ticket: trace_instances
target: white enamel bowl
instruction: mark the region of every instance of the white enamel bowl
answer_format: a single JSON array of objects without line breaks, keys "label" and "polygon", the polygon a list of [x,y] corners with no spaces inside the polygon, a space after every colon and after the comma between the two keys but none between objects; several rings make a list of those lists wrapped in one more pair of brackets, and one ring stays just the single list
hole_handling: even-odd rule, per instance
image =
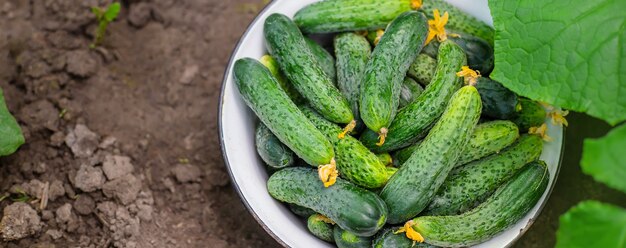
[{"label": "white enamel bowl", "polygon": [[[219,123],[222,149],[225,161],[233,183],[243,202],[256,220],[277,242],[287,247],[333,247],[328,243],[320,240],[309,233],[304,222],[290,212],[286,206],[270,197],[266,188],[266,183],[268,176],[263,163],[256,153],[254,143],[254,132],[257,119],[245,104],[239,94],[232,77],[232,68],[235,61],[240,58],[249,57],[257,59],[267,53],[263,36],[263,23],[266,17],[272,13],[282,13],[291,17],[300,9],[317,0],[273,0],[258,16],[251,24],[242,37],[232,55],[225,73],[219,105]],[[490,247],[497,248],[509,246],[525,232],[539,214],[547,199],[552,189],[559,170],[562,148],[563,128],[550,125],[548,133],[554,140],[545,144],[541,159],[547,163],[551,175],[548,189],[533,209],[521,220],[509,229],[490,240],[475,247]],[[491,18],[486,0],[448,0],[452,4],[486,22],[492,24]]]}]

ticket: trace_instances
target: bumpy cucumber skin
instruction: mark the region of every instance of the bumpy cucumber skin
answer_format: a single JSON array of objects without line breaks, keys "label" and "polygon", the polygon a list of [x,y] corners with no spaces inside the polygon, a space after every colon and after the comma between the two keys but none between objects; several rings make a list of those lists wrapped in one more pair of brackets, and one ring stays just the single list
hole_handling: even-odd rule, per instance
[{"label": "bumpy cucumber skin", "polygon": [[474,86],[464,86],[451,99],[449,104],[444,113],[414,153],[388,182],[380,194],[389,209],[388,223],[395,224],[406,221],[418,214],[426,207],[455,165],[464,147],[468,142],[480,116],[481,108],[480,96]]},{"label": "bumpy cucumber skin", "polygon": [[402,13],[411,10],[410,0],[381,1],[377,0],[327,0],[314,3],[303,8],[295,14],[294,19],[302,31],[306,33],[329,33],[349,31],[370,30],[374,30],[383,28],[396,17]]},{"label": "bumpy cucumber skin", "polygon": [[372,248],[435,248],[437,247],[424,243],[417,243],[413,244],[413,241],[406,237],[405,233],[393,234],[401,227],[393,227],[391,228],[386,228],[380,231],[372,243]]},{"label": "bumpy cucumber skin", "polygon": [[543,147],[543,143],[540,137],[533,135],[524,135],[514,144],[500,153],[485,158],[468,164],[452,171],[431,202],[425,211],[425,215],[452,215],[462,213],[472,208],[478,204],[525,165],[535,160],[540,156]]},{"label": "bumpy cucumber skin", "polygon": [[326,74],[331,80],[332,82],[336,82],[337,77],[336,73],[335,64],[335,60],[333,56],[324,48],[313,40],[305,36],[305,40],[309,48],[323,70]]},{"label": "bumpy cucumber skin", "polygon": [[289,18],[281,14],[276,13],[271,15],[265,20],[264,31],[267,47],[270,53],[274,57],[289,80],[307,101],[310,105],[326,118],[336,123],[348,123],[353,120],[353,115],[349,104],[320,66],[299,29]]},{"label": "bumpy cucumber skin", "polygon": [[484,77],[478,78],[476,86],[481,96],[483,103],[483,115],[495,119],[510,119],[517,114],[518,98],[516,94],[502,85],[498,82]]},{"label": "bumpy cucumber skin", "polygon": [[372,238],[370,237],[361,237],[342,229],[338,226],[336,226],[333,231],[334,240],[338,248],[371,248]]},{"label": "bumpy cucumber skin", "polygon": [[329,218],[342,228],[360,236],[372,236],[384,225],[387,214],[387,208],[384,202],[375,194],[367,190],[361,188],[343,179],[338,178],[335,184],[327,188],[319,181],[317,170],[301,167],[291,167],[278,171],[270,177],[267,183],[268,192],[274,198],[280,201],[290,203],[309,208]]},{"label": "bumpy cucumber skin", "polygon": [[[455,42],[458,45],[465,51],[467,58],[467,62],[469,67],[480,72],[484,76],[488,76],[493,69],[494,65],[494,54],[493,47],[484,40],[474,36],[457,31],[447,29],[448,40]],[[437,56],[437,49],[440,43],[436,41],[433,41],[423,48],[422,53],[426,54],[434,58]]]},{"label": "bumpy cucumber skin", "polygon": [[329,223],[324,222],[322,218],[323,218],[323,216],[319,214],[312,214],[307,220],[307,227],[309,231],[310,232],[315,236],[325,241],[332,242],[334,241],[333,232],[333,225]]},{"label": "bumpy cucumber skin", "polygon": [[376,154],[376,155],[383,165],[387,166],[391,166],[393,164],[393,160],[390,154],[388,153],[379,153],[381,154]]},{"label": "bumpy cucumber skin", "polygon": [[[519,136],[519,131],[516,125],[509,121],[496,120],[498,121],[491,121],[478,124],[472,133],[472,134],[467,146],[463,147],[463,152],[459,158],[456,167],[461,166],[467,163],[499,152],[516,141]],[[393,158],[399,168],[408,159],[419,145],[419,143],[415,144],[397,151],[393,154]]]},{"label": "bumpy cucumber skin", "polygon": [[459,46],[450,41],[444,41],[439,49],[438,64],[432,81],[425,89],[420,96],[411,103],[400,110],[389,128],[385,143],[381,146],[377,146],[378,136],[375,132],[365,131],[360,138],[361,142],[371,150],[378,153],[393,151],[411,145],[423,137],[433,124],[442,114],[450,98],[460,87],[463,80],[455,75],[466,62],[465,54]]},{"label": "bumpy cucumber skin", "polygon": [[429,0],[424,2],[420,10],[426,14],[429,19],[433,19],[433,11],[437,8],[442,16],[447,11],[450,17],[447,23],[446,28],[454,29],[482,38],[490,44],[493,44],[495,31],[492,27],[448,3],[444,0]]},{"label": "bumpy cucumber skin", "polygon": [[528,132],[530,127],[537,127],[543,124],[545,120],[546,116],[546,112],[544,108],[538,102],[524,98],[519,98],[519,104],[522,110],[511,120],[519,126],[521,132]]},{"label": "bumpy cucumber skin", "polygon": [[389,26],[372,53],[371,57],[367,64],[359,104],[361,117],[366,126],[371,130],[378,132],[383,128],[387,128],[393,119],[397,111],[401,86],[407,71],[410,65],[415,59],[425,41],[428,30],[427,21],[424,15],[415,11],[410,11],[402,14],[395,19]]},{"label": "bumpy cucumber skin", "polygon": [[289,206],[290,211],[297,215],[301,217],[307,218],[312,215],[316,214],[316,212],[308,208],[300,206],[293,204],[288,204]]},{"label": "bumpy cucumber skin", "polygon": [[337,84],[338,88],[347,99],[351,106],[357,124],[353,133],[358,133],[366,127],[360,118],[359,107],[359,97],[361,88],[361,84],[367,62],[371,54],[371,48],[365,37],[352,33],[346,33],[335,36],[334,40],[334,45],[336,60]]},{"label": "bumpy cucumber skin", "polygon": [[421,52],[416,58],[409,68],[406,75],[412,78],[422,85],[426,86],[430,83],[434,75],[437,65],[437,60],[430,56]]},{"label": "bumpy cucumber skin", "polygon": [[423,87],[410,77],[406,77],[402,84],[399,102],[399,108],[401,108],[407,105],[417,98],[423,91]]},{"label": "bumpy cucumber skin", "polygon": [[414,219],[413,228],[422,235],[427,243],[445,247],[466,247],[486,241],[509,227],[521,219],[539,200],[548,186],[549,174],[547,167],[544,162],[533,162],[526,166],[509,181],[497,189],[495,193],[479,206],[461,215],[449,216],[424,216]]},{"label": "bumpy cucumber skin", "polygon": [[302,96],[295,88],[287,79],[284,74],[280,71],[280,67],[274,58],[269,55],[265,55],[259,60],[263,65],[267,67],[275,78],[279,83],[282,89],[284,90],[294,103],[298,104],[303,102],[305,100]]},{"label": "bumpy cucumber skin", "polygon": [[335,150],[335,158],[337,169],[341,177],[346,179],[353,183],[366,188],[377,188],[381,187],[388,181],[389,177],[385,166],[376,155],[363,146],[358,140],[348,135],[341,139],[337,137],[342,129],[338,126],[328,121],[308,107],[301,107],[302,111],[316,127],[317,129],[321,131],[334,146]]},{"label": "bumpy cucumber skin", "polygon": [[509,121],[496,120],[482,123],[476,126],[468,143],[460,157],[457,163],[457,167],[472,161],[479,159],[498,152],[512,144],[519,138],[519,131],[517,126],[513,123]]},{"label": "bumpy cucumber skin", "polygon": [[269,166],[275,169],[279,169],[293,165],[294,161],[294,156],[292,151],[278,140],[278,139],[263,123],[259,123],[256,130],[255,137],[255,144],[257,152],[265,163]]},{"label": "bumpy cucumber skin", "polygon": [[244,101],[281,142],[287,146],[297,155],[309,163],[315,165],[328,164],[334,156],[333,146],[326,138],[308,119],[289,98],[285,92],[280,88],[279,84],[268,69],[259,62],[250,58],[244,58],[236,61],[234,67],[234,76],[235,82]]}]

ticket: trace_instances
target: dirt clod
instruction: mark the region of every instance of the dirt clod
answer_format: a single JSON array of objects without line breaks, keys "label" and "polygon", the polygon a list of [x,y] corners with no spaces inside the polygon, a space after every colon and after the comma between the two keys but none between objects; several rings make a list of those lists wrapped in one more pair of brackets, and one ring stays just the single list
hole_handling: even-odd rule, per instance
[{"label": "dirt clod", "polygon": [[73,206],[77,213],[81,214],[82,215],[87,215],[91,214],[94,210],[95,206],[95,202],[92,197],[88,196],[90,195],[84,194],[86,195],[82,195],[75,200]]},{"label": "dirt clod", "polygon": [[99,63],[96,56],[87,50],[76,50],[70,52],[66,54],[67,66],[66,71],[74,76],[83,77],[83,78],[92,76],[96,73],[98,69]]},{"label": "dirt clod", "polygon": [[172,169],[172,173],[173,173],[177,181],[181,183],[185,183],[197,181],[200,177],[201,176],[201,172],[199,168],[190,164],[178,164]]},{"label": "dirt clod", "polygon": [[76,174],[74,181],[74,186],[79,189],[85,192],[92,192],[102,188],[103,183],[104,185],[105,179],[101,167],[95,167],[85,164],[81,164],[80,168]]},{"label": "dirt clod", "polygon": [[66,137],[65,140],[66,145],[69,146],[72,151],[76,157],[85,158],[90,157],[94,153],[98,146],[99,142],[99,136],[95,133],[88,129],[85,125],[81,124],[77,124],[74,129],[69,132]]},{"label": "dirt clod", "polygon": [[113,197],[120,203],[124,205],[128,205],[136,199],[138,194],[141,189],[141,183],[135,176],[131,174],[127,174],[127,175],[105,183],[102,189],[104,194],[109,197]]},{"label": "dirt clod", "polygon": [[131,7],[128,18],[129,23],[134,26],[139,28],[143,27],[150,21],[151,17],[151,12],[152,8],[151,5],[145,2],[142,2],[135,4]]},{"label": "dirt clod", "polygon": [[34,234],[41,229],[41,223],[40,218],[35,210],[28,204],[21,202],[16,202],[4,208],[2,220],[0,222],[0,233],[3,239],[7,241],[21,239]]},{"label": "dirt clod", "polygon": [[102,168],[105,174],[109,180],[113,180],[126,175],[132,172],[134,168],[129,157],[125,156],[109,155],[105,157]]}]

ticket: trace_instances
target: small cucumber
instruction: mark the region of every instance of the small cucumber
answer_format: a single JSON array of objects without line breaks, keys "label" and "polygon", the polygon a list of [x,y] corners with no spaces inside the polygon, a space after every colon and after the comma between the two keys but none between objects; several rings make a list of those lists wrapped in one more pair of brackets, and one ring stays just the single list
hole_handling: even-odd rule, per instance
[{"label": "small cucumber", "polygon": [[335,88],[331,80],[322,69],[308,45],[304,37],[296,25],[287,17],[281,14],[276,13],[271,15],[265,20],[264,29],[264,33],[268,50],[276,60],[289,80],[307,101],[310,105],[326,118],[336,123],[349,123],[354,119],[350,106],[339,90]]},{"label": "small cucumber", "polygon": [[527,212],[533,208],[546,190],[550,176],[546,165],[542,162],[535,162],[527,165],[509,181],[498,188],[494,194],[477,207],[461,215],[447,216],[423,216],[413,219],[412,228],[424,238],[426,243],[446,247],[468,247],[483,242],[502,232],[525,216]]},{"label": "small cucumber", "polygon": [[540,155],[543,147],[543,143],[540,137],[535,135],[523,135],[518,141],[502,152],[468,164],[452,171],[426,210],[426,215],[450,215],[462,213],[474,207],[484,199],[525,165],[537,159]]},{"label": "small cucumber", "polygon": [[360,188],[353,184],[345,180],[338,178],[335,184],[331,187],[326,188],[319,180],[317,171],[313,169],[301,167],[290,167],[277,172],[270,177],[267,183],[268,192],[274,198],[280,201],[290,203],[309,208],[333,220],[338,226],[359,236],[372,236],[384,225],[387,215],[387,209],[384,202],[375,194],[367,190]]},{"label": "small cucumber", "polygon": [[422,85],[427,86],[431,81],[434,75],[437,65],[437,60],[427,54],[421,53],[416,58],[409,68],[406,75],[412,78]]},{"label": "small cucumber", "polygon": [[371,53],[371,47],[363,36],[352,33],[345,33],[336,36],[334,39],[334,46],[336,59],[337,85],[339,89],[347,99],[350,104],[357,123],[353,133],[358,133],[366,127],[361,120],[358,105],[362,79],[366,65]]},{"label": "small cucumber", "polygon": [[337,79],[337,76],[335,66],[335,60],[333,56],[323,47],[317,43],[313,40],[305,36],[305,40],[310,50],[318,62],[318,63],[322,69],[331,80],[331,81],[335,83]]},{"label": "small cucumber", "polygon": [[[496,120],[482,123],[477,125],[472,134],[467,146],[463,150],[463,152],[457,162],[456,167],[463,165],[467,163],[487,156],[499,152],[516,141],[519,136],[519,132],[517,126],[513,123],[509,121]],[[420,144],[415,144],[395,152],[393,156],[394,159],[400,167],[412,154]]]},{"label": "small cucumber", "polygon": [[545,120],[546,116],[546,112],[543,106],[539,103],[535,101],[529,99],[523,98],[519,98],[519,105],[521,109],[512,120],[515,123],[519,126],[521,132],[528,132],[530,127],[537,127],[543,124]]},{"label": "small cucumber", "polygon": [[366,188],[378,188],[383,186],[389,178],[385,166],[376,155],[363,146],[358,140],[348,135],[341,139],[336,135],[341,132],[341,128],[333,123],[325,119],[310,108],[306,107],[301,107],[302,111],[316,127],[317,129],[321,131],[334,146],[335,152],[336,167],[341,177],[348,180],[353,183]]},{"label": "small cucumber", "polygon": [[348,231],[341,229],[338,225],[334,229],[333,234],[335,242],[338,248],[370,248],[372,241],[371,237],[361,237],[354,234]]},{"label": "small cucumber", "polygon": [[515,142],[519,137],[519,131],[517,126],[513,123],[509,121],[496,120],[482,123],[476,126],[475,130],[473,132],[469,142],[460,157],[457,163],[458,167],[467,163],[499,152]]},{"label": "small cucumber", "polygon": [[480,93],[483,104],[483,115],[490,118],[499,119],[510,119],[517,114],[518,103],[518,99],[517,95],[502,85],[498,82],[485,77],[480,77],[477,81],[476,87]]},{"label": "small cucumber", "polygon": [[308,33],[331,33],[348,31],[373,30],[384,28],[395,18],[402,13],[411,10],[411,0],[397,0],[391,1],[369,0],[327,0],[311,4],[299,10],[294,16],[294,20],[303,32]]},{"label": "small cucumber", "polygon": [[269,69],[272,74],[279,83],[281,87],[287,94],[291,98],[293,102],[297,104],[302,103],[304,99],[291,83],[287,80],[285,76],[280,70],[279,66],[274,58],[269,55],[263,55],[259,61],[265,66]]},{"label": "small cucumber", "polygon": [[485,23],[466,13],[454,6],[448,3],[444,0],[424,0],[420,10],[426,14],[429,19],[433,19],[433,10],[438,9],[442,15],[446,10],[449,14],[449,19],[447,23],[446,28],[454,29],[482,38],[490,44],[493,44],[495,30]]},{"label": "small cucumber", "polygon": [[376,155],[383,165],[387,166],[391,166],[393,164],[393,160],[390,154],[388,153],[379,153],[381,154],[376,154]]},{"label": "small cucumber", "polygon": [[402,85],[400,96],[399,108],[401,108],[407,105],[417,98],[423,91],[423,87],[414,80],[409,77],[406,77],[403,82]]},{"label": "small cucumber", "polygon": [[278,169],[290,166],[294,164],[294,157],[293,153],[290,149],[280,142],[280,141],[263,123],[259,123],[256,130],[255,137],[255,143],[257,152],[265,163],[270,167],[274,169]]},{"label": "small cucumber", "polygon": [[244,58],[236,61],[234,67],[234,76],[235,82],[243,99],[259,118],[272,132],[279,140],[293,151],[299,157],[306,161],[310,164],[319,165],[329,164],[334,156],[333,146],[326,138],[307,118],[289,98],[285,92],[281,89],[279,84],[268,69],[256,60],[249,58]]},{"label": "small cucumber", "polygon": [[308,208],[299,206],[294,204],[288,204],[289,206],[290,211],[297,215],[301,217],[307,218],[312,215],[316,214],[316,212]]},{"label": "small cucumber", "polygon": [[[371,150],[378,153],[391,151],[408,146],[414,143],[425,135],[432,125],[443,113],[450,98],[460,87],[463,80],[455,75],[466,62],[465,54],[459,46],[450,41],[444,41],[439,48],[438,59],[438,64],[432,82],[427,86],[422,94],[414,101],[400,110],[388,129],[389,129],[385,142],[382,146],[377,146],[378,138],[378,134],[369,130],[364,132],[360,138],[363,144]],[[363,104],[360,109],[363,110]]]},{"label": "small cucumber", "polygon": [[407,237],[404,233],[400,233],[396,234],[399,228],[400,227],[393,227],[391,228],[386,228],[380,231],[376,238],[374,240],[372,244],[372,248],[435,248],[437,247],[424,243],[415,243]]},{"label": "small cucumber", "polygon": [[332,221],[326,217],[322,215],[318,214],[312,214],[307,220],[307,227],[309,231],[315,236],[325,241],[334,242],[333,231],[333,226]]},{"label": "small cucumber", "polygon": [[465,86],[460,89],[451,99],[444,113],[414,153],[394,175],[383,189],[380,195],[389,208],[388,223],[395,224],[403,222],[413,217],[422,211],[432,199],[440,186],[442,185],[448,174],[456,164],[464,146],[468,143],[472,132],[480,116],[481,108],[480,96],[474,86]]},{"label": "small cucumber", "polygon": [[424,44],[428,31],[427,21],[423,14],[415,11],[409,11],[398,16],[389,26],[375,48],[367,64],[359,102],[361,118],[369,129],[381,134],[380,144],[384,143],[384,139],[388,128],[395,116],[399,103],[400,90],[407,71]]}]

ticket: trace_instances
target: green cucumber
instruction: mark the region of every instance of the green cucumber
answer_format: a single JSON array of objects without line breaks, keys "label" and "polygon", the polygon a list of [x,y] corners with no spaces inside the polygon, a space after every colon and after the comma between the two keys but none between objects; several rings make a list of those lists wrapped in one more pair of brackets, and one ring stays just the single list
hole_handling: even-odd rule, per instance
[{"label": "green cucumber", "polygon": [[398,168],[396,167],[390,167],[392,166],[388,167],[387,166],[386,171],[387,173],[389,178],[395,174],[398,170]]},{"label": "green cucumber", "polygon": [[389,208],[388,223],[395,224],[403,222],[413,217],[422,211],[431,200],[457,162],[464,147],[470,140],[472,131],[475,127],[480,116],[481,108],[480,95],[474,86],[465,86],[460,89],[451,99],[444,113],[414,153],[390,179],[380,195]]},{"label": "green cucumber", "polygon": [[347,99],[351,106],[356,122],[354,133],[358,133],[366,127],[360,119],[359,106],[359,98],[362,78],[365,70],[366,65],[371,53],[371,47],[363,36],[352,33],[346,33],[335,36],[334,40],[334,46],[336,59],[337,85],[339,89]]},{"label": "green cucumber", "polygon": [[234,67],[234,79],[240,93],[245,102],[278,139],[300,157],[310,164],[319,165],[329,164],[334,156],[333,146],[326,138],[307,118],[289,98],[285,92],[281,89],[279,84],[268,69],[259,62],[250,58],[244,58],[236,61]]},{"label": "green cucumber", "polygon": [[535,101],[529,99],[523,98],[519,98],[519,107],[521,109],[512,120],[515,123],[519,126],[521,132],[528,132],[530,127],[536,127],[541,126],[544,122],[547,114],[545,108],[539,103]]},{"label": "green cucumber", "polygon": [[406,75],[412,78],[422,85],[426,86],[430,83],[434,75],[437,65],[437,60],[427,54],[421,53],[416,58],[409,68]]},{"label": "green cucumber", "polygon": [[391,166],[393,164],[393,160],[390,154],[388,153],[379,153],[381,154],[376,154],[376,155],[383,165],[387,166]]},{"label": "green cucumber", "polygon": [[270,167],[274,169],[278,169],[290,166],[294,164],[294,156],[292,151],[282,143],[280,141],[263,123],[259,123],[256,130],[255,137],[255,144],[257,152],[264,162]]},{"label": "green cucumber", "polygon": [[333,224],[329,223],[326,217],[322,215],[318,214],[312,214],[307,220],[307,227],[309,231],[315,236],[325,241],[334,242],[333,231]]},{"label": "green cucumber", "polygon": [[533,135],[523,135],[517,142],[500,153],[470,163],[452,171],[431,202],[425,211],[427,215],[452,215],[464,212],[472,208],[482,201],[526,164],[535,160],[540,156],[543,146],[543,142],[540,137]]},{"label": "green cucumber", "polygon": [[[471,137],[464,151],[459,158],[456,167],[460,166],[472,161],[479,159],[498,152],[515,142],[519,136],[519,132],[517,127],[513,122],[498,120],[496,121],[491,121],[478,124],[472,133]],[[401,166],[412,154],[420,144],[415,144],[397,151],[393,155],[394,160]]]},{"label": "green cucumber", "polygon": [[494,194],[477,207],[461,215],[447,216],[423,216],[413,219],[412,228],[424,238],[426,243],[446,247],[466,247],[481,243],[504,231],[524,217],[537,203],[547,188],[550,175],[544,162],[535,162],[527,165],[509,181],[498,188]]},{"label": "green cucumber", "polygon": [[[471,69],[477,70],[484,76],[488,76],[493,69],[494,65],[494,54],[493,47],[484,40],[474,36],[453,30],[446,30],[448,39],[449,40],[454,42],[462,48],[466,53],[468,65]],[[435,58],[437,55],[437,49],[440,43],[435,40],[426,46],[421,52]]]},{"label": "green cucumber", "polygon": [[335,184],[331,187],[326,188],[319,180],[317,171],[311,168],[297,167],[290,167],[277,172],[270,177],[267,183],[267,188],[270,195],[277,200],[309,208],[329,218],[342,228],[360,236],[372,236],[384,225],[387,215],[387,209],[384,202],[375,194],[367,190],[361,188],[345,180],[338,178]]},{"label": "green cucumber", "polygon": [[269,55],[263,55],[259,61],[265,66],[269,69],[272,74],[279,83],[281,87],[293,101],[297,104],[302,103],[304,100],[302,96],[295,88],[286,78],[284,74],[280,70],[279,66],[274,58]]},{"label": "green cucumber", "polygon": [[310,108],[302,106],[301,110],[309,119],[327,138],[334,146],[335,150],[335,155],[336,167],[341,177],[357,185],[367,188],[378,188],[383,186],[389,178],[385,166],[374,153],[371,152],[356,139],[348,135],[341,139],[336,135],[341,132],[341,128],[335,124],[325,119]]},{"label": "green cucumber", "polygon": [[509,121],[497,120],[482,123],[476,126],[475,130],[473,132],[469,142],[460,157],[457,163],[458,167],[467,163],[499,152],[515,142],[520,137],[518,128],[515,124]]},{"label": "green cucumber", "polygon": [[377,0],[327,0],[311,4],[299,10],[294,16],[294,20],[303,32],[308,33],[331,33],[349,31],[374,30],[384,28],[395,18],[399,15],[407,11],[411,10],[411,0],[405,0],[383,1]]},{"label": "green cucumber", "polygon": [[423,91],[423,87],[410,77],[406,77],[403,82],[402,85],[400,95],[399,108],[401,108],[407,105],[417,98]]},{"label": "green cucumber", "polygon": [[359,102],[361,118],[365,124],[369,129],[381,134],[383,138],[391,122],[395,117],[399,103],[400,90],[407,71],[424,44],[428,31],[428,27],[426,19],[423,14],[415,11],[410,11],[402,14],[395,19],[389,26],[372,53],[371,57],[367,64]]},{"label": "green cucumber", "polygon": [[309,38],[305,37],[305,40],[310,50],[318,62],[318,63],[322,69],[331,80],[332,82],[336,82],[337,76],[335,66],[335,60],[333,56],[324,48],[313,40]]},{"label": "green cucumber", "polygon": [[391,228],[386,228],[380,231],[379,233],[372,243],[372,248],[434,248],[436,247],[425,243],[415,243],[411,240],[403,233],[396,233],[401,227],[393,227]]},{"label": "green cucumber", "polygon": [[354,234],[348,231],[342,229],[338,226],[336,226],[333,231],[334,240],[338,248],[370,248],[372,241],[371,237],[361,237]]},{"label": "green cucumber", "polygon": [[[378,153],[391,151],[408,146],[414,143],[425,135],[432,125],[442,114],[450,98],[460,87],[463,80],[455,75],[466,62],[465,54],[459,46],[450,41],[444,41],[439,48],[438,59],[438,64],[432,82],[427,86],[422,94],[410,104],[401,109],[392,123],[389,128],[385,143],[381,146],[377,146],[378,138],[378,134],[369,130],[364,132],[360,138],[363,144],[371,150]],[[363,110],[363,104],[360,109]]]},{"label": "green cucumber", "polygon": [[447,11],[449,14],[449,19],[446,25],[447,28],[458,30],[481,38],[485,40],[490,44],[493,44],[495,30],[485,23],[466,13],[454,6],[448,3],[444,0],[424,0],[420,10],[426,14],[429,19],[433,19],[433,14],[435,9],[439,9],[441,16]]},{"label": "green cucumber", "polygon": [[300,206],[293,204],[288,204],[289,206],[290,211],[297,215],[301,217],[307,218],[312,215],[314,214],[318,214],[316,212],[308,208]]},{"label": "green cucumber", "polygon": [[485,77],[480,77],[477,81],[476,86],[481,96],[483,104],[483,115],[490,118],[499,119],[510,119],[517,114],[518,102],[518,96],[498,82]]},{"label": "green cucumber", "polygon": [[349,123],[354,119],[350,106],[346,100],[323,70],[308,46],[304,37],[296,25],[287,17],[281,14],[275,13],[266,18],[264,26],[264,33],[267,47],[270,53],[274,57],[289,80],[307,101],[310,105],[326,118],[336,123]]}]

